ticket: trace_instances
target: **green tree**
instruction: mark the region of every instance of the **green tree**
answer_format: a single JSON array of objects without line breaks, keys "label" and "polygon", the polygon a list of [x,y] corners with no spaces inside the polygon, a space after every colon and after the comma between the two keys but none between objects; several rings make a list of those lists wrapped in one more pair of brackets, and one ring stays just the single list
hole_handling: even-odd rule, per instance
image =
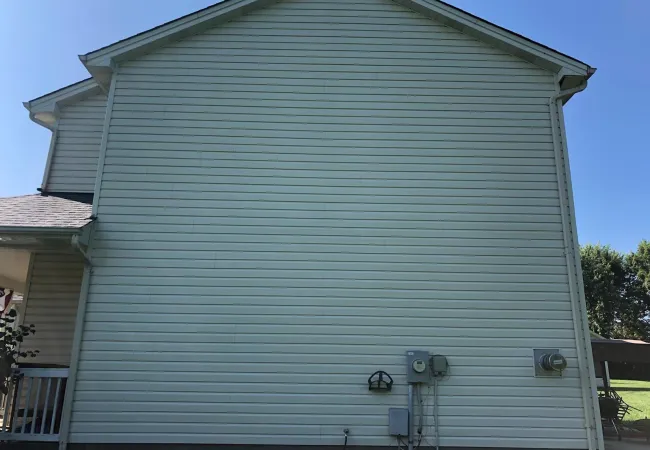
[{"label": "green tree", "polygon": [[597,245],[586,245],[581,248],[581,258],[584,282],[584,287],[590,325],[593,331],[607,338],[632,338],[650,340],[650,243],[642,241],[637,251],[625,255],[607,246]]},{"label": "green tree", "polygon": [[650,242],[644,240],[639,243],[636,251],[626,255],[626,260],[628,276],[628,285],[626,310],[623,315],[627,314],[627,322],[630,328],[628,331],[630,335],[645,340],[650,340]]},{"label": "green tree", "polygon": [[648,292],[650,292],[650,241],[644,240],[640,242],[636,251],[630,254],[630,262],[632,270],[635,272],[644,289]]},{"label": "green tree", "polygon": [[10,309],[7,314],[0,318],[0,392],[7,394],[10,381],[12,374],[12,370],[15,366],[19,358],[35,357],[39,352],[38,350],[30,351],[32,350],[20,351],[19,344],[28,336],[35,333],[35,328],[33,324],[27,325],[16,324],[17,313],[15,309]]},{"label": "green tree", "polygon": [[607,246],[595,245],[586,245],[581,247],[581,262],[583,274],[585,296],[590,326],[591,330],[607,338],[613,337],[617,312],[621,309],[622,299],[622,290],[624,274],[623,263],[623,258],[621,254]]}]

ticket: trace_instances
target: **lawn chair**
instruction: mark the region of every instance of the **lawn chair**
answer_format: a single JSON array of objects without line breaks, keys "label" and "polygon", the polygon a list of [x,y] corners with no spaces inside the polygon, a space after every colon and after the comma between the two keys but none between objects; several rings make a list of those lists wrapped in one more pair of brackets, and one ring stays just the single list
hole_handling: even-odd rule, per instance
[{"label": "lawn chair", "polygon": [[630,407],[620,396],[614,389],[610,387],[599,396],[599,406],[602,420],[604,424],[608,424],[612,426],[617,436],[618,440],[621,440],[621,434],[619,428]]}]

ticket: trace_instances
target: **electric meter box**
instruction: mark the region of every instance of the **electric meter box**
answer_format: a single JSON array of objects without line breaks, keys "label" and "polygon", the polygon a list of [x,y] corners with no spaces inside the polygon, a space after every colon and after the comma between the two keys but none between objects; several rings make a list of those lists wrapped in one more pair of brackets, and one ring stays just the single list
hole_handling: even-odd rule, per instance
[{"label": "electric meter box", "polygon": [[434,377],[438,378],[439,377],[443,377],[447,375],[448,368],[448,364],[446,356],[441,355],[432,355],[430,361],[431,371]]},{"label": "electric meter box", "polygon": [[397,436],[404,437],[408,436],[409,414],[408,409],[404,408],[389,408],[389,434],[393,436]]},{"label": "electric meter box", "polygon": [[407,382],[411,384],[420,383],[429,383],[431,378],[431,374],[429,366],[429,355],[428,351],[412,350],[406,352],[406,361],[407,365],[406,370],[407,378]]}]

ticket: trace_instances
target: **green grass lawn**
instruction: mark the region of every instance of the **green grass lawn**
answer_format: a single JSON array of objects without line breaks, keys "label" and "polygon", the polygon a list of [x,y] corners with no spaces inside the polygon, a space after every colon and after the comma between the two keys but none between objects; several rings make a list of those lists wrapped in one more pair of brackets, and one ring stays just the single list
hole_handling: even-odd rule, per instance
[{"label": "green grass lawn", "polygon": [[[611,380],[612,385],[627,404],[637,409],[630,409],[624,419],[626,421],[634,421],[647,418],[650,418],[650,382],[645,381],[623,380]],[[641,388],[645,391],[625,390],[625,388]]]}]

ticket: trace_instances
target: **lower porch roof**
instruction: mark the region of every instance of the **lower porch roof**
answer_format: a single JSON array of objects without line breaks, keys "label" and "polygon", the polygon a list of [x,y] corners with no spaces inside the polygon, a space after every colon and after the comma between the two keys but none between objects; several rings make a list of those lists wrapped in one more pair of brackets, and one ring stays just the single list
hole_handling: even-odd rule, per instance
[{"label": "lower porch roof", "polygon": [[72,244],[72,237],[81,235],[92,221],[92,206],[84,203],[56,197],[37,194],[0,198],[0,286],[22,293],[26,282],[30,253],[35,252],[57,252],[74,251]]}]

